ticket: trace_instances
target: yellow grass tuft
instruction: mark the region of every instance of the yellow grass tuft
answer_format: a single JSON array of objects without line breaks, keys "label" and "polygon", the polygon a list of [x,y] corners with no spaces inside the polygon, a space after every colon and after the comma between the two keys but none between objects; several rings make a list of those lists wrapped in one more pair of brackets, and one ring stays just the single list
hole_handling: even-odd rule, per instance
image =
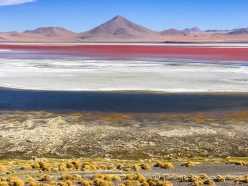
[{"label": "yellow grass tuft", "polygon": [[164,163],[164,168],[167,169],[173,169],[174,167],[172,163],[168,162]]},{"label": "yellow grass tuft", "polygon": [[149,165],[145,163],[140,165],[142,169],[147,170],[152,170],[150,166],[151,165]]},{"label": "yellow grass tuft", "polygon": [[3,171],[7,170],[6,169],[3,165],[0,165],[0,172]]},{"label": "yellow grass tuft", "polygon": [[32,168],[36,168],[36,169],[40,168],[40,164],[37,162],[33,163],[32,166],[31,164]]},{"label": "yellow grass tuft", "polygon": [[77,183],[82,184],[82,186],[89,186],[94,185],[94,182],[90,180],[86,180],[82,179]]},{"label": "yellow grass tuft", "polygon": [[44,171],[51,171],[50,165],[46,162],[42,161],[44,162],[39,162],[40,168]]},{"label": "yellow grass tuft", "polygon": [[215,185],[214,181],[212,179],[208,179],[204,181],[204,184],[213,185]]},{"label": "yellow grass tuft", "polygon": [[73,186],[73,184],[71,180],[67,180],[66,183],[68,186]]},{"label": "yellow grass tuft", "polygon": [[139,171],[141,168],[141,166],[139,165],[134,165],[133,167],[134,171]]},{"label": "yellow grass tuft", "polygon": [[6,181],[0,181],[0,186],[8,186],[8,182]]},{"label": "yellow grass tuft", "polygon": [[58,167],[60,171],[67,171],[67,165],[64,163],[63,163],[58,166]]},{"label": "yellow grass tuft", "polygon": [[141,183],[139,181],[135,180],[126,180],[124,183],[125,186],[141,186]]},{"label": "yellow grass tuft", "polygon": [[41,181],[49,181],[53,178],[49,175],[46,174],[42,176]]},{"label": "yellow grass tuft", "polygon": [[59,184],[57,185],[62,186],[68,186],[67,183],[63,182],[59,182]]},{"label": "yellow grass tuft", "polygon": [[195,165],[195,163],[191,161],[190,162],[186,162],[181,165],[182,166],[190,167],[194,167]]},{"label": "yellow grass tuft", "polygon": [[28,170],[32,169],[32,166],[28,165],[24,165],[20,168],[23,170]]},{"label": "yellow grass tuft", "polygon": [[68,174],[63,174],[60,179],[61,180],[72,180],[72,175]]},{"label": "yellow grass tuft", "polygon": [[59,184],[55,181],[52,181],[51,180],[50,185],[56,185]]},{"label": "yellow grass tuft", "polygon": [[12,169],[8,170],[6,174],[16,174],[16,171]]},{"label": "yellow grass tuft", "polygon": [[11,177],[6,180],[9,182],[9,186],[24,186],[25,182],[19,178],[17,177]]}]

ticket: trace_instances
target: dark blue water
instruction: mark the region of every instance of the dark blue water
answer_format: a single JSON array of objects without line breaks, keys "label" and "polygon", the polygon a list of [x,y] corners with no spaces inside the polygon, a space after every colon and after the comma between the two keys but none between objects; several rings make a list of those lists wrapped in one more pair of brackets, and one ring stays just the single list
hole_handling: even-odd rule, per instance
[{"label": "dark blue water", "polygon": [[0,110],[12,110],[31,111],[35,110],[54,111],[81,111],[104,112],[134,113],[162,113],[166,112],[185,113],[201,111],[222,110],[232,110],[248,108],[248,94],[222,94],[224,95],[216,94],[159,94],[137,93],[115,93],[101,92],[103,93],[95,92],[57,92],[35,91],[14,90],[0,89]]}]

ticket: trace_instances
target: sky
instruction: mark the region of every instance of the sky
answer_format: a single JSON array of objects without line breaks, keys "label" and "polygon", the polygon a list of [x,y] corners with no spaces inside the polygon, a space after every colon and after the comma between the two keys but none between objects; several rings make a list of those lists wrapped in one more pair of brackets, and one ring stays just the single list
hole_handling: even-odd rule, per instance
[{"label": "sky", "polygon": [[181,30],[186,28],[197,27],[203,30],[212,29],[226,29],[243,28],[248,27],[248,0],[0,0],[0,32],[13,31],[19,31],[32,30],[41,27],[58,26],[77,32],[81,32],[89,30],[111,19],[117,15],[121,15],[129,20],[152,30],[160,31],[172,28]]}]

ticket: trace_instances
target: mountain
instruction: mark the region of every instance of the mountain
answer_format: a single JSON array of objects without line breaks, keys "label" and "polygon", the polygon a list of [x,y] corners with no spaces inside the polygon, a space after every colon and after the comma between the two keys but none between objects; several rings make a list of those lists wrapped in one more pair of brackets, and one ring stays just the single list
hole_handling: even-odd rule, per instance
[{"label": "mountain", "polygon": [[75,33],[66,29],[59,27],[40,27],[42,28],[38,28],[34,30],[27,30],[22,33],[28,34],[32,34],[41,36],[46,37],[58,37],[71,35],[75,34]]},{"label": "mountain", "polygon": [[92,38],[101,40],[104,39],[127,39],[136,38],[149,37],[157,35],[159,35],[158,32],[153,31],[132,22],[123,17],[118,15],[109,21],[101,25],[86,32],[80,34],[80,38],[83,39],[87,39]]},{"label": "mountain", "polygon": [[192,27],[194,28],[187,28],[183,30],[182,31],[186,33],[199,32],[204,32],[202,30],[196,27]]},{"label": "mountain", "polygon": [[239,29],[235,29],[230,32],[229,32],[226,34],[237,35],[244,34],[248,34],[248,28],[241,28]]},{"label": "mountain", "polygon": [[167,35],[170,36],[181,36],[186,35],[185,32],[177,30],[172,28],[172,29],[165,30],[159,33],[162,35],[165,36]]},{"label": "mountain", "polygon": [[209,29],[204,32],[228,32],[229,31],[230,33],[230,30],[221,30],[213,29]]}]

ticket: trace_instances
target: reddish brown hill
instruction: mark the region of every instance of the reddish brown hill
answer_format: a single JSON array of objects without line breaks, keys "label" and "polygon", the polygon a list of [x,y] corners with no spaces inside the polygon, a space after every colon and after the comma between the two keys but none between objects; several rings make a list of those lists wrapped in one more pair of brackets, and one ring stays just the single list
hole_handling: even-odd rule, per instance
[{"label": "reddish brown hill", "polygon": [[187,34],[182,31],[177,30],[172,28],[172,29],[165,30],[159,33],[164,36],[168,35],[169,36],[177,36],[182,35],[180,36],[185,35]]},{"label": "reddish brown hill", "polygon": [[194,28],[187,28],[183,30],[182,31],[186,33],[190,33],[199,32],[204,32],[202,30],[196,27],[192,27]]},{"label": "reddish brown hill", "polygon": [[86,32],[80,34],[79,37],[82,39],[88,39],[92,38],[101,40],[108,39],[116,39],[114,38],[121,39],[129,39],[133,38],[152,37],[159,35],[158,32],[153,31],[132,22],[121,16],[116,16],[111,20],[93,29]]},{"label": "reddish brown hill", "polygon": [[239,28],[241,29],[237,29],[230,31],[232,32],[228,32],[228,34],[234,35],[247,34],[248,34],[248,28]]},{"label": "reddish brown hill", "polygon": [[34,30],[27,30],[22,33],[31,34],[42,36],[45,37],[56,37],[69,36],[75,34],[75,33],[69,30],[59,27],[40,27],[42,28],[38,28]]}]

